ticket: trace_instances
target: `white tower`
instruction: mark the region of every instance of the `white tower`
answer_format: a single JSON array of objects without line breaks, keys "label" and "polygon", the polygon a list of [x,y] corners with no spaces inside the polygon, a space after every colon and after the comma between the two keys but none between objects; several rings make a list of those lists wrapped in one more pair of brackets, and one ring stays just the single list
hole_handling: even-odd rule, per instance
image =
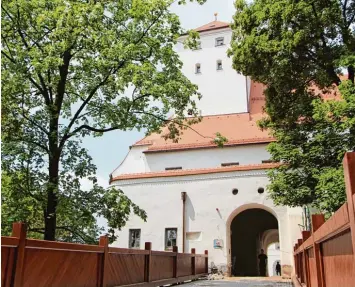
[{"label": "white tower", "polygon": [[214,21],[195,29],[200,34],[199,47],[197,50],[185,49],[183,43],[187,36],[183,35],[179,40],[177,50],[183,63],[183,73],[195,84],[199,85],[199,91],[202,95],[202,99],[197,102],[197,106],[200,111],[202,116],[224,114],[240,113],[247,112],[248,94],[248,85],[246,77],[236,72],[232,67],[232,59],[227,56],[227,51],[231,42],[232,32],[229,23],[217,21],[217,17]]}]

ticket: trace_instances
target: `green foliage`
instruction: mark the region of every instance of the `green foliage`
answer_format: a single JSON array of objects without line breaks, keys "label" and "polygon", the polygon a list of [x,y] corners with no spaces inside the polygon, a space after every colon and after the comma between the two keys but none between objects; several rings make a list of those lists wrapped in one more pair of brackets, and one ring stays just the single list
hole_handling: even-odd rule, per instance
[{"label": "green foliage", "polygon": [[[354,87],[355,47],[355,1],[324,1],[258,0],[248,3],[242,0],[237,0],[235,5],[237,10],[234,18],[232,46],[228,54],[233,57],[233,67],[239,72],[249,76],[254,80],[266,84],[266,110],[268,117],[259,122],[261,127],[269,131],[278,141],[270,144],[268,148],[273,160],[281,161],[286,164],[270,171],[269,175],[270,179],[269,192],[275,203],[293,206],[312,205],[326,212],[333,212],[345,202],[345,192],[342,168],[342,159],[346,151],[355,150],[355,91]],[[336,85],[340,88],[341,96],[334,100],[325,100],[319,96],[320,92],[332,94]],[[348,81],[343,81],[339,75],[346,68]]]},{"label": "green foliage", "polygon": [[[193,117],[189,119],[188,125],[200,121],[193,97],[198,95],[197,88],[180,71],[182,63],[173,48],[182,31],[178,17],[169,10],[172,0],[127,0],[81,1],[10,0],[2,2],[2,148],[3,188],[2,229],[5,235],[9,233],[11,222],[20,220],[27,223],[31,232],[43,233],[45,239],[95,243],[101,231],[94,216],[104,216],[108,221],[110,240],[114,240],[114,229],[119,229],[125,224],[131,211],[145,220],[147,215],[116,188],[105,190],[97,184],[96,169],[89,154],[80,144],[84,136],[100,136],[107,131],[118,130],[144,129],[150,132],[159,132],[162,126],[167,125],[170,131],[169,138],[178,139],[182,129],[186,124],[185,116],[187,109]],[[80,180],[85,178],[91,180],[94,187],[88,191],[82,188]],[[173,119],[167,120],[173,114]]]}]

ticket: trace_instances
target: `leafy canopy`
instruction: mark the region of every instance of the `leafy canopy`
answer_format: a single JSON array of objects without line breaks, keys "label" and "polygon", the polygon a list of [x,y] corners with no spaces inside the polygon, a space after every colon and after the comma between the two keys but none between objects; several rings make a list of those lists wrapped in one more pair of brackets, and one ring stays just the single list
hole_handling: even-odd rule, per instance
[{"label": "leafy canopy", "polygon": [[[229,55],[233,57],[233,67],[238,71],[265,85],[266,107],[267,117],[259,123],[261,127],[269,130],[277,141],[269,145],[268,149],[273,159],[285,163],[269,173],[270,180],[269,191],[275,203],[293,206],[312,205],[324,211],[333,212],[345,202],[345,190],[341,163],[345,151],[355,150],[355,99],[354,78],[355,56],[355,1],[349,0],[312,1],[274,0],[256,0],[249,3],[243,0],[237,0],[235,4],[236,10],[233,26],[233,39]],[[340,76],[345,71],[346,76]]]},{"label": "leafy canopy", "polygon": [[[106,190],[97,184],[96,167],[86,149],[80,146],[85,136],[100,136],[107,131],[118,130],[144,129],[150,132],[158,132],[164,124],[169,126],[169,138],[177,139],[185,126],[200,120],[193,98],[199,95],[196,87],[180,71],[182,63],[173,48],[182,30],[178,17],[169,10],[172,0],[105,0],[101,1],[21,0],[14,1],[4,0],[2,4],[2,143],[2,198],[3,232],[8,235],[12,221],[23,221],[27,223],[30,231],[39,235],[43,234],[45,239],[84,242],[95,242],[101,231],[96,222],[95,215],[107,218],[111,242],[115,238],[113,229],[120,229],[126,222],[131,211],[145,220],[147,215],[118,189],[112,187]],[[84,178],[91,180],[94,188],[84,191],[80,181]],[[193,117],[186,122],[185,116],[187,109]]]}]

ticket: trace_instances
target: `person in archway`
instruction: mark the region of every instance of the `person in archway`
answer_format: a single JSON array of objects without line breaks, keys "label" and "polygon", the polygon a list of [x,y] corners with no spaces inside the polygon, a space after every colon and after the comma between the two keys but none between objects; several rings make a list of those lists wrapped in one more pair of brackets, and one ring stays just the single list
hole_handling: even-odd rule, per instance
[{"label": "person in archway", "polygon": [[277,261],[275,269],[276,269],[276,275],[281,276],[281,266],[279,261]]},{"label": "person in archway", "polygon": [[260,253],[258,257],[259,261],[259,268],[260,276],[266,276],[266,267],[267,257],[264,253],[264,251],[265,250],[261,249],[261,255]]}]

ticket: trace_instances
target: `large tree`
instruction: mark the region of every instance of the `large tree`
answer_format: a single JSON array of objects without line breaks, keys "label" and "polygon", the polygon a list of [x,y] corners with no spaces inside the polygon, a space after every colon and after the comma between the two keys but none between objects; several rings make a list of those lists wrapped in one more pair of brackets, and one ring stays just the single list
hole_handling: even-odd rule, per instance
[{"label": "large tree", "polygon": [[237,0],[235,4],[236,10],[233,26],[233,42],[229,53],[233,58],[233,65],[236,70],[265,85],[266,105],[265,109],[268,115],[260,124],[262,128],[267,128],[277,141],[268,146],[273,159],[285,163],[269,173],[270,179],[269,192],[276,203],[292,206],[312,205],[324,211],[332,212],[345,202],[344,184],[341,161],[346,151],[355,150],[355,99],[354,78],[355,56],[355,1],[351,0],[299,0],[259,0],[251,1]]},{"label": "large tree", "polygon": [[[179,129],[199,120],[193,97],[199,95],[196,87],[180,71],[182,63],[173,48],[182,31],[178,17],[169,10],[173,0],[108,0],[98,1],[52,0],[4,0],[2,4],[2,147],[3,191],[2,198],[3,232],[8,232],[11,221],[20,220],[28,224],[30,232],[42,234],[46,240],[60,240],[84,242],[94,242],[100,230],[94,217],[103,215],[107,220],[112,241],[114,237],[114,229],[123,227],[131,211],[145,219],[146,213],[133,203],[119,190],[112,188],[106,190],[98,185],[96,178],[96,169],[89,154],[80,144],[84,136],[100,136],[106,132],[117,130],[145,129],[149,132],[158,131],[164,125],[169,125],[170,134],[165,136],[176,139],[179,135]],[[93,182],[92,190],[83,190],[80,181],[85,178]],[[186,109],[194,117],[185,122]],[[173,119],[166,119],[174,113]]]}]

